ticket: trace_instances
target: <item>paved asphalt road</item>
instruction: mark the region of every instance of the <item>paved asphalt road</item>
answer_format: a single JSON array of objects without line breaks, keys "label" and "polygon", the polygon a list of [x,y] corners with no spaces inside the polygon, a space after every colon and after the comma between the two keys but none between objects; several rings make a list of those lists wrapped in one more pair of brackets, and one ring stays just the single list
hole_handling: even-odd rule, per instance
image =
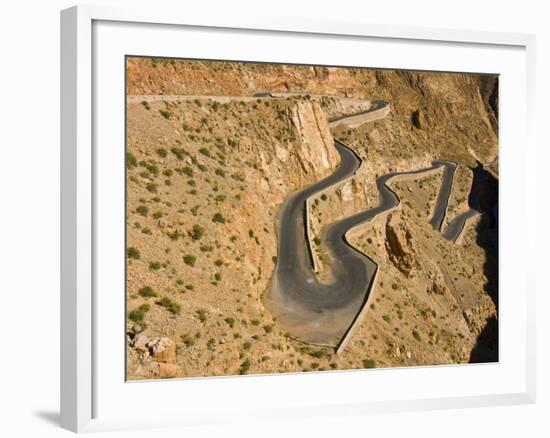
[{"label": "paved asphalt road", "polygon": [[387,103],[383,101],[379,100],[375,100],[371,102],[371,106],[368,110],[350,115],[344,115],[337,117],[336,117],[329,119],[329,123],[333,123],[338,121],[340,120],[347,119],[351,117],[355,117],[364,114],[370,113],[381,109],[388,105],[387,104]]},{"label": "paved asphalt road", "polygon": [[[321,237],[329,255],[332,282],[323,283],[317,278],[312,263],[306,225],[306,200],[317,193],[355,175],[361,164],[361,160],[355,152],[341,142],[335,141],[335,147],[340,156],[340,163],[335,172],[324,179],[294,193],[284,202],[280,210],[278,258],[270,292],[265,302],[276,316],[278,322],[290,336],[308,343],[335,346],[341,341],[368,300],[378,266],[375,262],[347,242],[345,235],[350,229],[373,218],[383,212],[397,206],[400,202],[398,196],[386,185],[391,178],[400,175],[415,175],[443,167],[442,183],[430,223],[440,232],[445,217],[457,163],[444,161],[434,161],[431,167],[408,172],[394,172],[379,177],[376,182],[380,201],[378,206],[332,223],[325,230]],[[452,220],[442,236],[454,242],[461,233],[467,218],[476,213],[471,209]],[[382,109],[387,104],[382,101],[374,101],[370,112]]]},{"label": "paved asphalt road", "polygon": [[438,197],[434,211],[434,220],[441,224],[444,217],[451,188],[455,163],[436,161],[431,167],[410,172],[389,173],[378,178],[377,183],[380,199],[379,206],[340,220],[327,227],[321,239],[328,251],[333,279],[331,283],[323,283],[318,280],[311,264],[305,224],[305,203],[307,198],[355,174],[362,160],[349,148],[336,140],[335,146],[340,155],[341,161],[335,172],[322,180],[295,193],[283,204],[280,214],[278,259],[268,304],[277,316],[277,321],[291,336],[306,342],[336,346],[343,337],[367,301],[378,266],[375,262],[349,244],[345,237],[346,231],[400,204],[399,198],[386,184],[392,177],[403,174],[412,175],[443,167],[444,175],[441,192],[447,195]]}]

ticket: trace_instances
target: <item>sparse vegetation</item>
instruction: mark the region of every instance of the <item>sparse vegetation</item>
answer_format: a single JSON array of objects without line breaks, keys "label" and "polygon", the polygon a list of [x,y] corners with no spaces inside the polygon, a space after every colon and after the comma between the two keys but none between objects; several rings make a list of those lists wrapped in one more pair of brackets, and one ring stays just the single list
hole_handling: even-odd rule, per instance
[{"label": "sparse vegetation", "polygon": [[170,119],[172,115],[170,111],[165,110],[161,109],[159,109],[159,111],[162,116],[163,117],[168,120],[169,119]]},{"label": "sparse vegetation", "polygon": [[163,307],[171,313],[174,314],[179,314],[181,310],[181,306],[168,297],[164,297],[157,301],[156,300],[156,304],[162,307]]},{"label": "sparse vegetation", "polygon": [[188,254],[183,257],[183,259],[184,263],[190,266],[195,266],[196,260],[197,259],[196,256],[189,254]]},{"label": "sparse vegetation", "polygon": [[363,368],[367,368],[368,369],[372,368],[376,368],[376,362],[372,359],[364,359],[362,362]]},{"label": "sparse vegetation", "polygon": [[202,226],[198,224],[194,224],[192,229],[189,233],[193,240],[200,240],[204,235],[206,231],[206,229]]},{"label": "sparse vegetation", "polygon": [[224,224],[226,221],[224,217],[221,213],[218,212],[217,214],[216,212],[212,218],[212,222],[217,223]]},{"label": "sparse vegetation", "polygon": [[240,367],[238,371],[240,375],[242,375],[247,374],[250,369],[251,365],[251,363],[249,359],[247,358],[246,360],[242,362]]},{"label": "sparse vegetation", "polygon": [[129,319],[134,322],[139,323],[140,323],[144,320],[145,314],[149,311],[150,307],[148,303],[144,303],[136,309],[133,310],[128,313],[128,319]]},{"label": "sparse vegetation", "polygon": [[127,257],[131,259],[134,259],[139,260],[140,258],[140,252],[137,248],[133,247],[129,247],[127,250]]},{"label": "sparse vegetation", "polygon": [[141,205],[136,208],[136,212],[142,216],[146,217],[148,215],[148,211],[149,211],[148,207],[143,205]]},{"label": "sparse vegetation", "polygon": [[157,261],[153,261],[149,263],[149,269],[153,271],[158,270],[161,268],[161,263]]},{"label": "sparse vegetation", "polygon": [[158,188],[157,184],[153,183],[148,183],[146,184],[146,188],[149,192],[153,193],[157,193],[157,188]]},{"label": "sparse vegetation", "polygon": [[[473,225],[459,245],[446,242],[429,225],[441,181],[440,173],[412,180],[396,179],[390,185],[403,204],[390,213],[396,218],[398,244],[389,241],[387,217],[365,223],[347,235],[350,244],[371,257],[380,266],[362,327],[354,332],[344,355],[336,355],[333,349],[305,344],[265,305],[278,259],[280,205],[291,193],[335,171],[339,159],[332,147],[327,152],[328,167],[319,168],[319,151],[300,147],[310,141],[311,130],[328,130],[324,119],[363,109],[354,99],[368,91],[392,99],[406,99],[393,105],[394,116],[359,128],[339,127],[329,129],[336,140],[342,140],[364,160],[364,174],[349,183],[311,197],[311,245],[321,270],[316,274],[323,283],[331,283],[332,256],[320,238],[325,228],[339,219],[377,205],[375,178],[390,171],[399,172],[432,157],[458,161],[465,174],[455,173],[445,226],[467,203],[472,175],[469,165],[476,166],[462,141],[486,163],[499,141],[485,134],[487,118],[478,116],[484,105],[463,106],[462,99],[453,99],[452,110],[432,85],[455,96],[457,89],[466,100],[479,95],[477,82],[467,83],[461,75],[446,83],[435,72],[425,84],[413,75],[408,82],[379,71],[375,81],[370,71],[357,69],[351,76],[338,75],[338,85],[331,84],[335,75],[317,75],[318,81],[310,81],[314,72],[305,69],[290,80],[292,90],[311,88],[309,97],[304,93],[283,98],[231,98],[224,102],[206,98],[128,100],[126,172],[127,178],[127,322],[130,339],[142,329],[146,337],[168,336],[177,343],[177,377],[259,372],[290,372],[467,362],[478,335],[472,329],[483,330],[485,321],[497,313],[485,289],[490,283],[483,265],[489,260],[476,238],[479,230]],[[239,63],[181,61],[160,58],[147,61],[149,84],[133,94],[173,94],[170,75],[187,77],[185,94],[224,94],[229,87],[237,95],[248,82],[232,81],[232,74],[241,74]],[[159,377],[155,359],[129,344],[128,377],[138,379]],[[267,80],[285,81],[287,73],[266,64],[250,70],[251,84],[260,70]],[[407,111],[419,107],[435,130],[413,129]],[[329,89],[345,90],[353,99],[321,96],[326,81]],[[165,74],[164,91],[155,89],[157,75]],[[295,124],[297,104],[305,125]],[[308,101],[320,104],[313,119]],[[192,78],[205,78],[198,86]],[[446,122],[451,110],[453,122]]]},{"label": "sparse vegetation", "polygon": [[143,297],[145,298],[152,297],[157,297],[158,295],[150,286],[146,286],[139,289],[138,294]]},{"label": "sparse vegetation", "polygon": [[200,309],[196,311],[196,313],[197,317],[201,323],[205,323],[207,320],[207,314],[206,310],[202,309]]}]

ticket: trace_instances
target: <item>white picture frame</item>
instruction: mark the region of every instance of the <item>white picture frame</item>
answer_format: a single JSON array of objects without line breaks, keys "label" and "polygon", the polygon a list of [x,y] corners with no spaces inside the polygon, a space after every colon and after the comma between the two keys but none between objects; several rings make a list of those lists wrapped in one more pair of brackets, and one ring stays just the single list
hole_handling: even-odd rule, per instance
[{"label": "white picture frame", "polygon": [[[527,262],[518,266],[518,278],[500,285],[516,289],[516,295],[504,294],[502,322],[504,328],[515,327],[514,336],[500,339],[501,347],[512,352],[492,368],[471,365],[459,367],[425,367],[414,370],[394,369],[305,375],[236,377],[136,383],[128,384],[120,380],[120,345],[106,346],[104,332],[118,326],[103,310],[110,298],[98,298],[98,286],[109,280],[99,266],[105,262],[99,255],[104,247],[97,234],[102,222],[96,207],[104,201],[102,185],[111,173],[105,166],[105,158],[96,154],[97,141],[105,138],[118,130],[99,128],[107,103],[112,104],[110,118],[120,121],[120,103],[125,91],[116,80],[107,79],[106,63],[97,60],[119,59],[121,54],[167,55],[156,51],[160,46],[155,37],[141,42],[139,35],[146,27],[151,32],[148,37],[161,32],[197,32],[219,36],[232,31],[244,51],[246,38],[298,39],[347,39],[347,44],[380,43],[399,48],[405,60],[405,46],[422,50],[446,50],[451,46],[465,52],[479,50],[466,71],[472,71],[476,62],[481,66],[479,71],[502,74],[498,67],[491,70],[487,54],[495,57],[495,65],[508,66],[510,82],[503,81],[502,118],[501,135],[503,151],[501,205],[506,206],[508,199],[516,198],[534,201],[535,174],[523,167],[524,160],[534,158],[535,145],[533,129],[535,40],[533,35],[482,32],[379,25],[360,23],[319,22],[281,18],[244,17],[230,21],[218,16],[188,16],[185,11],[137,10],[87,6],[77,6],[61,12],[61,423],[62,427],[77,432],[216,423],[250,417],[270,419],[281,415],[296,418],[317,415],[359,415],[364,413],[528,403],[535,401],[535,349],[534,272]],[[154,400],[162,393],[170,400],[180,389],[186,384],[186,394],[204,392],[204,399],[195,398],[192,411],[182,405],[167,412],[161,402],[155,407],[148,406],[149,415],[142,415],[131,407],[126,411],[113,409],[141,391]],[[522,209],[502,227],[501,239],[510,239],[509,246],[522,251],[534,247],[535,217],[531,209]],[[415,388],[411,378],[418,382],[456,379],[457,387],[451,394],[442,390],[423,393]],[[229,410],[207,398],[222,391],[243,393]],[[395,389],[386,397],[377,396],[393,382],[411,382],[411,390]],[[283,391],[293,387],[310,394],[291,402],[285,401]],[[271,405],[247,402],[244,396],[271,393]],[[374,397],[352,394],[348,389],[367,383],[372,386]],[[510,234],[520,222],[532,225],[520,242]],[[477,392],[472,392],[464,380],[472,378],[488,384]],[[427,60],[409,60],[408,67],[432,69]],[[114,360],[116,370],[106,377],[105,358]],[[110,91],[115,100],[108,102],[97,92],[98,87]],[[319,398],[316,387],[334,395],[331,402]],[[450,70],[460,71],[460,58],[447,61]],[[505,184],[512,171],[520,184]],[[109,308],[120,311],[120,300]],[[132,50],[123,44],[127,40],[133,42]],[[384,67],[382,57],[375,67]],[[517,298],[515,302],[506,301],[508,296]],[[130,393],[123,395],[126,387],[132,387]],[[251,47],[251,61],[257,58]],[[509,371],[498,374],[511,363]]]}]

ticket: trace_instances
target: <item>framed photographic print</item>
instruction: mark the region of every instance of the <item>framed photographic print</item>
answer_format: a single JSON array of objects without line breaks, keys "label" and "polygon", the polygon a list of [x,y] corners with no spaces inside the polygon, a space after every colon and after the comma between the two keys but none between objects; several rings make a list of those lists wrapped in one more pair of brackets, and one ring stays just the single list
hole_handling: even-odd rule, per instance
[{"label": "framed photographic print", "polygon": [[62,13],[62,426],[76,432],[211,423],[253,417],[329,415],[530,402],[534,401],[533,277],[527,255],[533,243],[534,173],[528,165],[534,153],[532,134],[534,41],[533,36],[255,18],[227,20],[168,13],[77,6]]}]

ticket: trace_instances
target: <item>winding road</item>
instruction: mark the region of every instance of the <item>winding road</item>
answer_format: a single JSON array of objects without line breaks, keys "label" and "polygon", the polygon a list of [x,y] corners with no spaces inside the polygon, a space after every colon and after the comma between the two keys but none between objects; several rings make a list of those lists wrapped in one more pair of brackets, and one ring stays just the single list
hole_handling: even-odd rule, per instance
[{"label": "winding road", "polygon": [[[430,223],[440,231],[445,218],[448,202],[452,189],[453,177],[457,164],[445,161],[434,161],[431,167],[407,172],[393,172],[379,177],[376,182],[380,201],[378,206],[339,220],[326,227],[322,239],[329,256],[332,281],[324,283],[317,278],[311,259],[311,243],[307,234],[307,199],[354,176],[363,161],[351,148],[336,140],[335,147],[340,156],[340,162],[334,173],[317,182],[290,195],[280,208],[278,256],[270,292],[266,298],[266,304],[277,317],[277,321],[291,337],[308,343],[337,347],[345,337],[367,303],[379,266],[366,255],[351,245],[346,238],[346,233],[352,228],[371,220],[377,216],[398,206],[401,201],[388,185],[391,179],[400,175],[417,175],[443,167],[442,182]],[[452,220],[442,236],[454,242],[462,231],[466,220],[477,212],[471,209]],[[374,101],[372,108],[365,112],[331,120],[331,124],[384,109],[387,104],[382,101]]]}]

